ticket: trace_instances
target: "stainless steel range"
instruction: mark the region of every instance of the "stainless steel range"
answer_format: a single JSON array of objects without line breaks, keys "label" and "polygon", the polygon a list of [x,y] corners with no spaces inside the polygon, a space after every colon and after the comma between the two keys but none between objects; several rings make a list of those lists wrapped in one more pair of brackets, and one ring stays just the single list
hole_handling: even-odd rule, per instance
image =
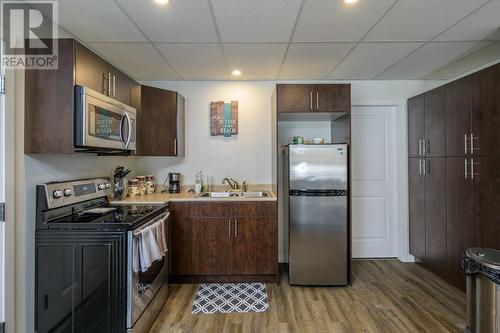
[{"label": "stainless steel range", "polygon": [[[36,329],[38,333],[47,332],[147,332],[161,309],[168,295],[168,257],[170,214],[167,206],[135,205],[111,205],[108,200],[112,192],[109,178],[92,179],[64,182],[53,182],[37,186],[36,257]],[[151,250],[158,252],[151,258],[143,258]]]}]

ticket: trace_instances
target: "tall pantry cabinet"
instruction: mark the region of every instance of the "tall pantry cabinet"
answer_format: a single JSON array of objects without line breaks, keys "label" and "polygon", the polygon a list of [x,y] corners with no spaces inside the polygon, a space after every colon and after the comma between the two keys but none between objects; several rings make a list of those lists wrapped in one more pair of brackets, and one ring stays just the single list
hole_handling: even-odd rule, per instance
[{"label": "tall pantry cabinet", "polygon": [[423,265],[447,281],[464,290],[465,286],[465,277],[461,270],[461,259],[465,250],[469,247],[478,246],[500,249],[500,65],[497,64],[408,100],[409,183],[410,251]]}]

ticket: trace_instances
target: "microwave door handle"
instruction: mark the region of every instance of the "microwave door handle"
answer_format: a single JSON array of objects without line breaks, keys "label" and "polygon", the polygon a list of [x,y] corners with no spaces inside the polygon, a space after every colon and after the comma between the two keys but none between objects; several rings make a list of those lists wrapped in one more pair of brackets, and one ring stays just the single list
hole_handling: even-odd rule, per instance
[{"label": "microwave door handle", "polygon": [[129,116],[126,112],[125,115],[125,116],[127,120],[128,124],[128,131],[129,131],[126,143],[125,142],[125,147],[128,148],[128,146],[129,146],[132,134],[132,124]]},{"label": "microwave door handle", "polygon": [[120,124],[119,133],[120,139],[125,146],[126,142],[124,139],[123,134],[123,123],[125,119],[126,115],[127,114],[124,114],[121,119]]}]

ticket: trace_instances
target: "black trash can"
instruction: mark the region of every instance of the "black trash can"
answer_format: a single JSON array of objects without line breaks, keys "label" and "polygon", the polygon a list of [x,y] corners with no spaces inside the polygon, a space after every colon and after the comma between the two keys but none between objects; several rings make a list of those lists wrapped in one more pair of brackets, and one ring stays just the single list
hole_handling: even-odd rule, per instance
[{"label": "black trash can", "polygon": [[467,322],[466,333],[500,333],[500,250],[485,248],[468,248],[462,260],[462,268],[466,274],[467,292],[467,301],[466,305],[467,309]]}]

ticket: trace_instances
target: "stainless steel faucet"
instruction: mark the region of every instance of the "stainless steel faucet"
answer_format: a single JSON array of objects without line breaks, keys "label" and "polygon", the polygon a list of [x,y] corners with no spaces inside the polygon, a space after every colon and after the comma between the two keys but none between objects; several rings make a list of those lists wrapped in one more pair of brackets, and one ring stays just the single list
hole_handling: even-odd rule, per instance
[{"label": "stainless steel faucet", "polygon": [[240,186],[238,182],[232,178],[228,179],[227,177],[223,179],[222,184],[223,184],[227,183],[230,187],[232,190],[236,190],[240,189]]}]

